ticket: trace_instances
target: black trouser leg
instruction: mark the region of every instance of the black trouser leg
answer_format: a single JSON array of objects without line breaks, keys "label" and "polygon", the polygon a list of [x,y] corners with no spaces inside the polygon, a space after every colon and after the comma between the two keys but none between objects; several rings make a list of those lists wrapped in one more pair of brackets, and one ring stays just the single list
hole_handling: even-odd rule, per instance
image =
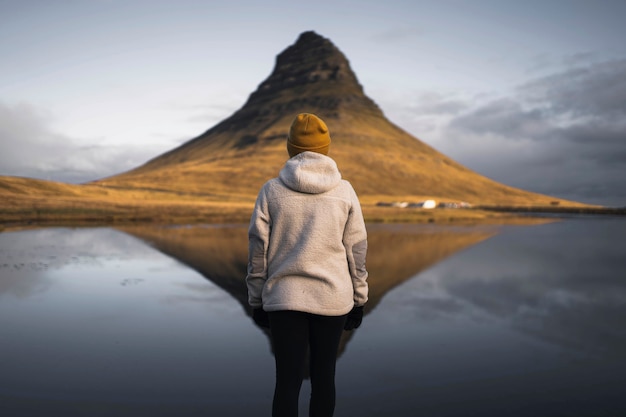
[{"label": "black trouser leg", "polygon": [[309,411],[309,417],[332,417],[335,406],[335,374],[337,354],[340,339],[347,316],[334,317],[320,316],[312,316],[310,322],[310,354],[311,396]]},{"label": "black trouser leg", "polygon": [[331,317],[291,311],[269,312],[273,348],[276,364],[276,385],[273,406],[273,417],[294,417],[298,415],[298,400],[305,369],[307,351],[310,345],[310,357],[311,390],[310,417],[331,417],[334,411],[335,403],[335,368],[337,351],[346,316]]},{"label": "black trouser leg", "polygon": [[309,338],[308,329],[308,320],[304,313],[289,311],[270,312],[269,314],[272,342],[276,365],[276,382],[273,402],[272,417],[296,417],[298,413],[298,400],[301,386],[304,376],[307,350]]}]

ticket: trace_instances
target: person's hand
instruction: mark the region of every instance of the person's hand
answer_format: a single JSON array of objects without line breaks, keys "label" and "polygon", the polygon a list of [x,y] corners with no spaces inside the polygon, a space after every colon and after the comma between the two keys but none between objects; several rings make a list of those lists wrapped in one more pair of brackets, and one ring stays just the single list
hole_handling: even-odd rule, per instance
[{"label": "person's hand", "polygon": [[261,308],[254,308],[253,311],[253,319],[256,324],[260,327],[264,328],[268,328],[270,327],[269,322],[269,317],[267,312],[266,312]]},{"label": "person's hand", "polygon": [[363,306],[356,306],[348,313],[346,322],[344,326],[344,330],[349,330],[347,331],[353,330],[357,328],[361,325],[363,316]]}]

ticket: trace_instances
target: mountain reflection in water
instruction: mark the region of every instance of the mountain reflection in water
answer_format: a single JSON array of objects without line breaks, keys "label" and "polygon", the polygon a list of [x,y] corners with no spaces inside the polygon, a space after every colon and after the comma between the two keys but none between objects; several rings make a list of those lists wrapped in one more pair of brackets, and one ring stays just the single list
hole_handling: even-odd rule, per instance
[{"label": "mountain reflection in water", "polygon": [[[369,274],[369,300],[364,309],[365,317],[376,307],[387,292],[429,267],[458,251],[486,239],[494,234],[494,230],[489,228],[454,228],[428,227],[416,225],[368,225],[368,244],[367,267]],[[245,282],[248,244],[247,227],[240,225],[232,226],[187,227],[127,227],[120,230],[139,238],[158,250],[197,271],[216,285],[225,290],[240,303],[247,315],[251,317],[251,312],[247,302],[247,290]],[[344,349],[353,332],[344,332],[340,346],[340,356]]]}]

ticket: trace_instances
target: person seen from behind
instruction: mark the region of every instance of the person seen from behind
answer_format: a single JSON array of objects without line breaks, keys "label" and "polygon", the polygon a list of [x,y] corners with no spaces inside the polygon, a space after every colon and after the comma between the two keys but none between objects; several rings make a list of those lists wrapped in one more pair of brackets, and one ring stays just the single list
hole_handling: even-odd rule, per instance
[{"label": "person seen from behind", "polygon": [[363,307],[368,298],[368,273],[366,269],[367,235],[359,200],[351,184],[342,178],[335,161],[327,156],[331,141],[327,124],[314,114],[302,113],[297,116],[291,125],[287,139],[287,149],[290,157],[277,177],[266,182],[259,192],[249,226],[249,253],[247,278],[248,300],[253,310],[254,322],[263,327],[269,327],[276,366],[276,379],[272,410],[272,417],[296,417],[301,386],[306,372],[307,352],[310,352],[310,366],[311,396],[309,406],[309,417],[332,417],[335,406],[335,369],[340,338],[343,330],[352,330],[360,326],[363,315]]}]

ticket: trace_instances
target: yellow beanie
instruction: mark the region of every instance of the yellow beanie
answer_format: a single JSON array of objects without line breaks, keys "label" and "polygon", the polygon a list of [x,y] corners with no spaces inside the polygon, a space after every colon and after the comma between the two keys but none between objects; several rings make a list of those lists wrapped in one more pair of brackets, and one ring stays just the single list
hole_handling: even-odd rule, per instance
[{"label": "yellow beanie", "polygon": [[287,148],[290,158],[302,152],[311,151],[327,155],[328,153],[331,140],[328,128],[322,120],[313,114],[305,113],[300,113],[294,120],[291,126],[287,140]]}]

